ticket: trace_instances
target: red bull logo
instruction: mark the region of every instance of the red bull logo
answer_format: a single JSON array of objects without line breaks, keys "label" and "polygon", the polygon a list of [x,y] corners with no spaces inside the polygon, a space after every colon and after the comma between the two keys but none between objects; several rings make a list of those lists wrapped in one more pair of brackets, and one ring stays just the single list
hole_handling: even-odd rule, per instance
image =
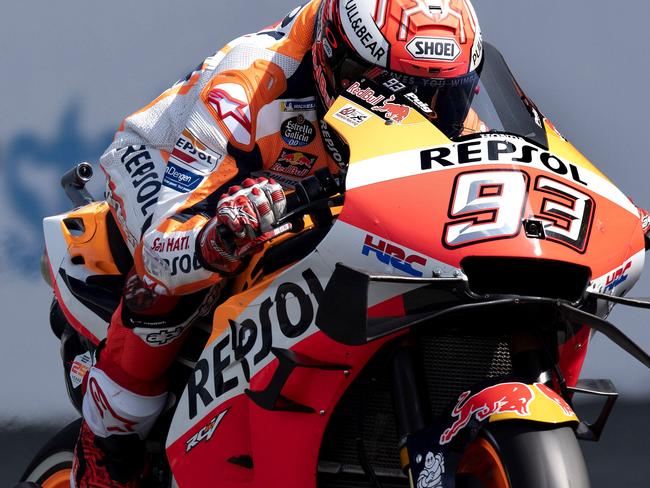
[{"label": "red bull logo", "polygon": [[395,95],[391,95],[390,97],[383,102],[382,106],[376,106],[372,107],[372,111],[382,113],[384,114],[385,118],[391,120],[396,123],[401,123],[410,113],[410,107],[400,104],[392,103],[395,99]]},{"label": "red bull logo", "polygon": [[535,386],[544,396],[556,403],[567,417],[572,417],[576,415],[570,405],[557,393],[550,388],[545,385],[541,383],[536,383]]},{"label": "red bull logo", "polygon": [[302,152],[283,149],[271,169],[271,170],[298,177],[302,177],[307,176],[313,167],[317,160],[317,156]]},{"label": "red bull logo", "polygon": [[446,429],[440,437],[440,445],[448,444],[474,417],[479,421],[483,421],[493,415],[503,413],[514,413],[521,416],[530,416],[529,405],[535,396],[531,387],[523,383],[509,382],[488,387],[475,394],[470,396],[471,391],[466,391],[459,396],[458,403],[451,413],[456,419],[450,428]]}]

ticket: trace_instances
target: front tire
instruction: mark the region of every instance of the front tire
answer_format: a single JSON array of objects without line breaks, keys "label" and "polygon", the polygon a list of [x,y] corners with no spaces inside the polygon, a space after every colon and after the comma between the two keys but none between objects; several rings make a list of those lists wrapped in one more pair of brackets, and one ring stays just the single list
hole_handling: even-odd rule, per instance
[{"label": "front tire", "polygon": [[485,488],[589,488],[590,484],[588,474],[582,453],[573,430],[567,426],[559,427],[523,421],[491,423],[484,429],[482,434],[470,448],[463,459],[459,471],[472,481],[468,486],[481,486]]},{"label": "front tire", "polygon": [[[64,428],[58,433],[39,451],[25,471],[20,482],[29,483],[34,483],[38,486],[44,488],[69,488],[74,448],[81,426],[81,419],[78,419]],[[30,486],[21,484],[20,486]]]}]

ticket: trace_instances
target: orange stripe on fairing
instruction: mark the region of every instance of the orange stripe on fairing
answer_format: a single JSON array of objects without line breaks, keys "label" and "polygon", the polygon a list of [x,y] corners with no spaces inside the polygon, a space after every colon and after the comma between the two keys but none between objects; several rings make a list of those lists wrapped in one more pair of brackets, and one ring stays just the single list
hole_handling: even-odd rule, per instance
[{"label": "orange stripe on fairing", "polygon": [[297,61],[301,61],[305,55],[311,48],[313,41],[315,18],[320,5],[320,1],[313,1],[303,9],[295,20],[292,28],[288,35],[283,39],[269,48],[271,50],[290,57]]}]

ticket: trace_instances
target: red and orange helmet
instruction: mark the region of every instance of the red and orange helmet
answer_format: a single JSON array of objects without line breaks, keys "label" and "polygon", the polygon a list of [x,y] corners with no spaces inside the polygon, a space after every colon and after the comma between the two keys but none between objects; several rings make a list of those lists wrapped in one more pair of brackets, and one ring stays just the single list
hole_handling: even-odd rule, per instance
[{"label": "red and orange helmet", "polygon": [[475,85],[471,76],[481,63],[483,52],[480,30],[476,14],[469,0],[323,0],[318,15],[313,51],[314,71],[321,100],[328,109],[336,96],[352,82],[374,66],[382,68],[417,92],[420,98],[434,105],[442,87],[466,85],[470,88],[461,91],[469,96]]}]

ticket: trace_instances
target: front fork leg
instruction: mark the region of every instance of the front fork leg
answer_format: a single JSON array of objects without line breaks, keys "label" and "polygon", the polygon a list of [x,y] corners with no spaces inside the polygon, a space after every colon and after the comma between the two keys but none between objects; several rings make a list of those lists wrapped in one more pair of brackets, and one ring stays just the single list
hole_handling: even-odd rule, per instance
[{"label": "front fork leg", "polygon": [[400,459],[402,467],[408,474],[411,488],[415,488],[409,465],[409,459],[406,446],[407,436],[422,430],[430,419],[430,412],[423,380],[417,372],[423,370],[416,366],[417,351],[413,345],[406,339],[398,345],[391,359],[392,393],[394,408],[396,416],[399,445]]}]

